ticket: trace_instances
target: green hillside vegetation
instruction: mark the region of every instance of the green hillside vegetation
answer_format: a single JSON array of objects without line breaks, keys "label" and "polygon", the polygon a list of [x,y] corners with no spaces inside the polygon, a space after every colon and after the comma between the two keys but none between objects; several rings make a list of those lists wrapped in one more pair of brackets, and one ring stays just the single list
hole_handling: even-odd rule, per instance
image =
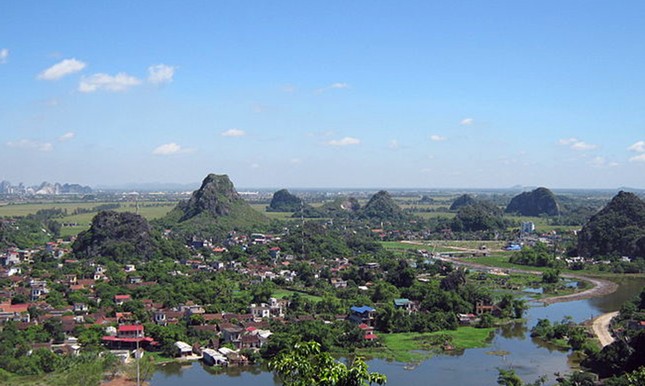
[{"label": "green hillside vegetation", "polygon": [[470,232],[489,231],[502,230],[506,228],[506,224],[504,220],[502,211],[493,204],[483,201],[479,201],[474,204],[463,206],[459,209],[456,216],[451,223],[451,230],[458,232]]},{"label": "green hillside vegetation", "polygon": [[133,213],[127,212],[103,211],[95,216],[89,229],[80,233],[72,246],[76,257],[83,258],[107,257],[114,261],[123,263],[141,260],[150,260],[165,257],[177,258],[186,253],[185,249],[171,241],[162,239],[159,233],[153,230],[147,220],[141,216]]},{"label": "green hillside vegetation", "polygon": [[464,206],[472,205],[477,203],[477,200],[472,196],[468,194],[463,194],[456,199],[454,200],[449,209],[453,211],[459,209]]},{"label": "green hillside vegetation", "polygon": [[621,191],[599,212],[591,218],[578,235],[578,255],[593,257],[597,256],[616,257],[624,256],[637,257],[645,257],[645,203],[639,197],[632,193]]},{"label": "green hillside vegetation", "polygon": [[267,208],[267,212],[293,212],[297,211],[301,209],[303,205],[303,200],[296,196],[292,194],[286,189],[282,189],[275,192],[269,205]]},{"label": "green hillside vegetation", "polygon": [[326,217],[334,218],[343,217],[348,217],[352,216],[358,212],[361,208],[361,206],[357,199],[353,197],[343,197],[335,199],[334,201],[324,203],[318,210]]},{"label": "green hillside vegetation", "polygon": [[179,203],[176,207],[163,218],[159,220],[158,224],[171,229],[181,235],[196,235],[204,237],[219,237],[234,229],[247,230],[261,229],[269,223],[269,219],[261,213],[253,209],[237,192],[227,175],[221,175],[209,174],[203,181],[201,187],[193,193],[188,201]]},{"label": "green hillside vegetation", "polygon": [[60,225],[48,215],[42,214],[48,210],[42,210],[35,214],[13,220],[0,220],[0,248],[14,247],[23,248],[30,248],[36,245],[43,245],[53,237],[57,237],[60,231]]},{"label": "green hillside vegetation", "polygon": [[359,217],[363,219],[382,221],[390,221],[392,222],[409,220],[411,216],[403,211],[394,201],[389,193],[385,191],[379,191],[371,197],[367,204],[363,208],[359,210]]},{"label": "green hillside vegetation", "polygon": [[529,192],[524,192],[512,198],[505,211],[507,213],[515,213],[526,216],[538,216],[542,215],[557,216],[560,212],[560,210],[554,194],[549,189],[541,187]]}]

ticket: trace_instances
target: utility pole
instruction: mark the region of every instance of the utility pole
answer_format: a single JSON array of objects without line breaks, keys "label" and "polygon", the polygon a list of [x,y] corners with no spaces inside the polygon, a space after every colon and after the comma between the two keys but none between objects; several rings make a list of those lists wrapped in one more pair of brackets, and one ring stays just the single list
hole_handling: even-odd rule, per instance
[{"label": "utility pole", "polygon": [[140,365],[139,361],[140,357],[139,346],[139,340],[137,340],[137,346],[135,354],[136,363],[137,367],[137,386],[141,386],[140,379]]}]

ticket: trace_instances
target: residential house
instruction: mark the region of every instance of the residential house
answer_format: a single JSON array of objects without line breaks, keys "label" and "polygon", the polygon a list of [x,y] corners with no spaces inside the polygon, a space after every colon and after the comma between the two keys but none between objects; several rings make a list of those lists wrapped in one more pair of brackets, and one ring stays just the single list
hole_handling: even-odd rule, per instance
[{"label": "residential house", "polygon": [[127,302],[131,300],[131,295],[123,294],[118,294],[114,296],[114,300],[115,304],[119,306],[125,304],[123,303]]},{"label": "residential house", "polygon": [[174,343],[174,344],[177,350],[176,352],[176,356],[179,357],[186,357],[192,355],[192,346],[182,341],[178,341]]},{"label": "residential house", "polygon": [[350,308],[350,313],[348,317],[348,320],[354,323],[359,324],[363,323],[369,326],[374,326],[376,311],[374,308],[367,306],[354,306]]},{"label": "residential house", "polygon": [[234,347],[239,348],[241,344],[241,337],[244,330],[242,327],[229,323],[221,323],[219,326],[222,335],[222,339],[224,343],[231,343]]},{"label": "residential house", "polygon": [[417,312],[418,308],[416,303],[406,298],[397,298],[399,299],[394,299],[393,303],[395,308],[404,310],[410,313]]}]

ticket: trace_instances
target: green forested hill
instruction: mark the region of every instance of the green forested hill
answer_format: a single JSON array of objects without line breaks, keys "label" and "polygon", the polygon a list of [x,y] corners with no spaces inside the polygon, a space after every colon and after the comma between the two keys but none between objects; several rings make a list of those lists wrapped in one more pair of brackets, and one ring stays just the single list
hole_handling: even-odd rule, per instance
[{"label": "green forested hill", "polygon": [[621,191],[599,212],[591,218],[578,235],[578,253],[582,256],[616,256],[645,257],[645,203],[633,193]]}]

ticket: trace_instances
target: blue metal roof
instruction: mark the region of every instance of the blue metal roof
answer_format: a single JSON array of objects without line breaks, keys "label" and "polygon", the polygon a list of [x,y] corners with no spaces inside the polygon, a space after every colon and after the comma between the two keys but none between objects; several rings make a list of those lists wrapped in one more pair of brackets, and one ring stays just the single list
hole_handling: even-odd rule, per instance
[{"label": "blue metal roof", "polygon": [[371,307],[367,306],[362,306],[360,307],[354,306],[349,309],[353,312],[359,313],[361,314],[367,312],[371,312],[375,311],[375,309]]}]

